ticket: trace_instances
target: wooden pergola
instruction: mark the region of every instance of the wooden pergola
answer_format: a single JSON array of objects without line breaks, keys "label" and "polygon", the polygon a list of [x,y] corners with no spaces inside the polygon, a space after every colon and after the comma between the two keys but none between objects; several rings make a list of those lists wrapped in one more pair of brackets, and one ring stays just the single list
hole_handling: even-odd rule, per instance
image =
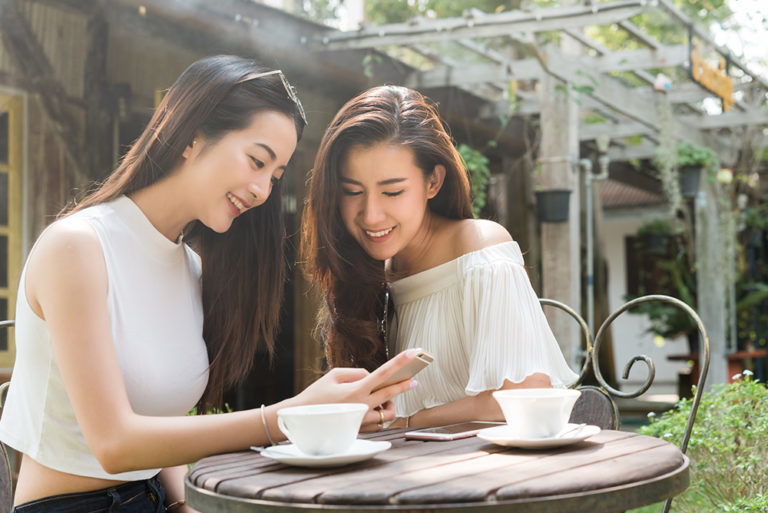
[{"label": "wooden pergola", "polygon": [[[581,311],[580,203],[584,200],[591,215],[591,171],[586,180],[589,188],[582,194],[582,176],[578,171],[584,148],[596,149],[592,142],[610,140],[606,156],[612,161],[652,159],[666,136],[715,149],[723,165],[734,166],[744,149],[762,147],[768,142],[762,128],[768,126],[768,111],[763,107],[768,89],[768,81],[717,43],[669,0],[616,0],[605,2],[582,2],[554,8],[536,8],[491,14],[469,9],[461,17],[434,19],[420,17],[401,23],[376,26],[364,25],[355,31],[330,30],[301,42],[314,52],[369,50],[402,60],[408,70],[403,85],[420,89],[453,87],[461,89],[483,101],[481,115],[486,121],[511,116],[538,116],[542,136],[537,161],[540,171],[536,179],[538,189],[571,189],[570,223],[541,223],[542,275],[542,296],[564,302]],[[711,383],[726,382],[726,292],[719,260],[718,206],[710,183],[700,195],[695,208],[699,290],[712,291],[700,297],[698,308],[712,339],[713,363]],[[665,45],[629,20],[653,9],[689,33],[688,44]],[[566,356],[573,364],[578,361],[579,332],[569,319],[556,317],[549,319]],[[625,33],[637,49],[611,50],[588,36],[588,27],[611,25]],[[694,80],[691,72],[694,49],[700,45],[710,50],[706,57],[724,62],[725,70],[705,61],[700,66],[710,78]],[[658,86],[658,70],[683,69],[689,78],[667,89]],[[558,33],[560,45],[536,43],[546,31]]]}]

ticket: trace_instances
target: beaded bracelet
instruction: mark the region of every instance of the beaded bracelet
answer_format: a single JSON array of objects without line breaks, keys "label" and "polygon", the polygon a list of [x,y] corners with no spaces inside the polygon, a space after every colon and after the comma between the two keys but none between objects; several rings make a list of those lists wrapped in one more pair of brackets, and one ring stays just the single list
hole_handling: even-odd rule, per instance
[{"label": "beaded bracelet", "polygon": [[262,404],[260,409],[261,413],[261,416],[265,432],[270,445],[275,445],[269,431],[268,425],[266,420],[265,411],[265,406],[266,405]]}]

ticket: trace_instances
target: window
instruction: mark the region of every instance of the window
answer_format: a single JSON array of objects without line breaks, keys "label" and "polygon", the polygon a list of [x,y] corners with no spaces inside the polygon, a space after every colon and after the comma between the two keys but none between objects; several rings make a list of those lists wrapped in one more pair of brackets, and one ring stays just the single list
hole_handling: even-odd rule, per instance
[{"label": "window", "polygon": [[[0,94],[0,320],[12,318],[14,314],[18,279],[21,266],[21,213],[22,123],[22,103],[19,97]],[[15,347],[12,336],[13,330],[0,330],[0,374],[7,374],[15,361]]]}]

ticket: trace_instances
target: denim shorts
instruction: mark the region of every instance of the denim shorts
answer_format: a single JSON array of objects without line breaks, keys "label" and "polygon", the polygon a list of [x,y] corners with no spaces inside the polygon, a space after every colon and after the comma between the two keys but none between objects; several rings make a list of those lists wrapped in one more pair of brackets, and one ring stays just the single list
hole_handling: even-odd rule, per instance
[{"label": "denim shorts", "polygon": [[165,491],[157,476],[147,480],[138,481],[94,491],[56,495],[31,501],[17,506],[13,509],[13,513],[165,513]]}]

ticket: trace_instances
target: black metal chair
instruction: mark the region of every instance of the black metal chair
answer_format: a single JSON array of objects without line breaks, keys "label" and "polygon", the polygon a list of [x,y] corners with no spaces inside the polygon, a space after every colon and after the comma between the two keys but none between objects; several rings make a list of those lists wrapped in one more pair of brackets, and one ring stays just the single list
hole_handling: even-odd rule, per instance
[{"label": "black metal chair", "polygon": [[[593,342],[587,323],[573,309],[558,301],[547,299],[540,299],[542,305],[554,306],[563,310],[579,322],[586,341],[586,357],[579,379],[571,386],[583,392],[574,407],[570,422],[579,423],[587,423],[597,425],[604,429],[619,429],[619,412],[612,397],[629,398],[639,397],[649,389],[655,377],[655,366],[651,358],[646,355],[639,355],[632,358],[625,366],[622,379],[626,380],[633,365],[641,360],[648,367],[648,378],[636,391],[623,392],[614,388],[606,382],[599,368],[599,350],[610,326],[617,317],[644,302],[658,301],[670,304],[683,310],[695,320],[705,350],[697,385],[683,437],[679,447],[682,453],[686,452],[703,392],[710,361],[710,347],[709,338],[703,323],[695,310],[681,300],[666,295],[648,295],[636,298],[624,304],[609,316],[600,326]],[[584,375],[590,364],[600,387],[582,386]],[[673,498],[669,497],[664,506],[663,513],[668,513]]]},{"label": "black metal chair", "polygon": [[[3,458],[0,464],[0,511],[10,511],[13,503],[13,475],[9,453],[9,449],[4,443],[0,442],[0,449]],[[0,385],[0,418],[2,415],[4,405],[9,383],[7,382]],[[14,326],[14,320],[8,320],[4,321],[0,321],[0,329],[7,328]]]}]

